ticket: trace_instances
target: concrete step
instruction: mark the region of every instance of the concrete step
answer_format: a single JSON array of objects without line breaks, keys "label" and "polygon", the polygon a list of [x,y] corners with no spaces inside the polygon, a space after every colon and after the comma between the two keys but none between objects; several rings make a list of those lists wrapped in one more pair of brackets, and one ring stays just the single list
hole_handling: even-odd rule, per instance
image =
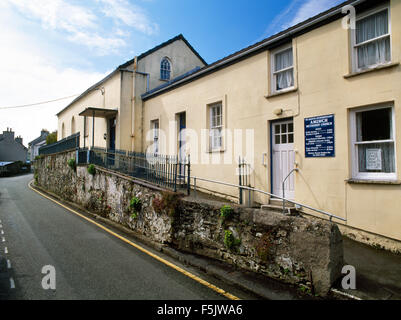
[{"label": "concrete step", "polygon": [[[283,207],[281,203],[281,205],[277,205],[267,204],[261,206],[261,209],[269,211],[281,212],[283,211]],[[295,207],[293,207],[285,206],[285,212],[288,213],[292,214],[297,213],[297,211]]]},{"label": "concrete step", "polygon": [[[280,206],[282,207],[283,200],[274,198],[272,198],[269,200],[269,204],[271,205]],[[292,203],[288,202],[287,201],[285,205],[286,207],[295,208],[295,205]]]}]

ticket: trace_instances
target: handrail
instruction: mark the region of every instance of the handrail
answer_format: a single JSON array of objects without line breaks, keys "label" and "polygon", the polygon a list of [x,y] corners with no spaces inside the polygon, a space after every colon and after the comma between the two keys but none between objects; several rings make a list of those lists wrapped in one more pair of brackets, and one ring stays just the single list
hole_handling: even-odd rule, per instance
[{"label": "handrail", "polygon": [[196,182],[197,180],[219,184],[234,187],[241,188],[246,190],[250,190],[274,197],[282,200],[299,206],[304,207],[313,211],[329,216],[329,220],[332,221],[333,218],[346,222],[347,220],[322,210],[311,207],[294,201],[268,192],[250,187],[242,186],[224,182],[220,181],[207,179],[194,176],[189,177],[194,180],[194,191],[196,196]]},{"label": "handrail", "polygon": [[290,172],[283,181],[282,184],[283,199],[283,215],[285,212],[285,208],[286,200],[284,200],[285,198],[285,183],[286,181],[290,176],[293,172],[297,172],[300,170],[297,168],[295,168],[290,171]]}]

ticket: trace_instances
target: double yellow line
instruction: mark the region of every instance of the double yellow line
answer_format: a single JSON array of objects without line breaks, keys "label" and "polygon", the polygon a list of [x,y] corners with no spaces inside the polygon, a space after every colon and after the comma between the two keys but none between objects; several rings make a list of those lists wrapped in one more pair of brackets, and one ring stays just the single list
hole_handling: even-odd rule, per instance
[{"label": "double yellow line", "polygon": [[232,300],[240,300],[239,298],[210,283],[189,272],[174,264],[170,262],[151,252],[137,244],[118,234],[98,223],[76,211],[57,201],[48,196],[41,192],[35,189],[31,185],[32,181],[27,185],[30,189],[39,194],[45,198],[55,203],[78,216],[93,224],[119,239],[127,243],[132,246],[162,263],[168,266],[192,279],[203,285],[224,296]]}]

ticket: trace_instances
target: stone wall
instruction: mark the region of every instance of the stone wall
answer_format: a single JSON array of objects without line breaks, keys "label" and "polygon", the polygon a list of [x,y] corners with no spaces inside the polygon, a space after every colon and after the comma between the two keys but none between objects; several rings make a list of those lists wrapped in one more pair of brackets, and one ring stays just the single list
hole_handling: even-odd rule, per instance
[{"label": "stone wall", "polygon": [[[95,175],[88,174],[87,166],[78,166],[75,170],[67,165],[68,160],[76,157],[74,152],[47,156],[37,161],[35,177],[37,185],[55,194],[68,201],[73,202],[97,214],[128,227],[149,239],[185,251],[227,262],[236,266],[296,285],[305,285],[321,295],[327,294],[332,283],[339,277],[343,263],[343,253],[341,233],[336,225],[319,219],[285,216],[281,214],[257,209],[249,209],[234,205],[230,205],[233,210],[225,219],[221,217],[221,203],[184,198],[143,182],[97,167]],[[140,199],[142,204],[141,209],[135,213],[130,208],[130,200],[134,197]]]}]

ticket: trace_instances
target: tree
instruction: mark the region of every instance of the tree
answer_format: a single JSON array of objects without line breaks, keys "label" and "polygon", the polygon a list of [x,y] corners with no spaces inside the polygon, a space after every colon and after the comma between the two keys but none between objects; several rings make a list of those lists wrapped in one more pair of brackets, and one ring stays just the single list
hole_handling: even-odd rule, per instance
[{"label": "tree", "polygon": [[56,142],[57,142],[57,131],[55,131],[51,133],[46,137],[46,143],[47,145],[52,144]]}]

